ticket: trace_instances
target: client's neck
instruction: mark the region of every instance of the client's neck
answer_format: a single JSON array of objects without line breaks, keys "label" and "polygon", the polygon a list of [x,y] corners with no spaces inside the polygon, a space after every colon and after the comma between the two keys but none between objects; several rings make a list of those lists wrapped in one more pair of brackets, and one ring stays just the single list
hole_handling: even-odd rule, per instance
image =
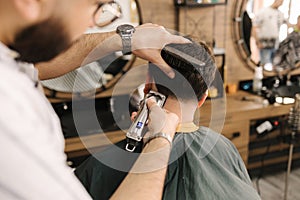
[{"label": "client's neck", "polygon": [[185,101],[183,102],[178,100],[174,98],[168,98],[165,103],[164,108],[171,112],[176,114],[179,118],[179,123],[186,123],[193,122],[194,116],[194,114],[197,108],[197,102],[195,101]]}]

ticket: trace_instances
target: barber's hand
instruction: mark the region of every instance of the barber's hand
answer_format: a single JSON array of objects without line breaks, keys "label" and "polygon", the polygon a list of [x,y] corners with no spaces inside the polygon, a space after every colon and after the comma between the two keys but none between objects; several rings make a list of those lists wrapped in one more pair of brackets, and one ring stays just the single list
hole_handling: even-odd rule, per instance
[{"label": "barber's hand", "polygon": [[164,27],[154,24],[147,23],[137,27],[132,39],[132,53],[141,58],[149,61],[155,64],[171,78],[173,78],[175,75],[171,67],[169,67],[167,63],[163,60],[160,53],[164,46],[170,43],[190,43],[190,41],[180,36],[174,35],[168,32]]},{"label": "barber's hand", "polygon": [[151,99],[147,100],[147,105],[149,109],[149,117],[148,126],[149,132],[154,134],[155,133],[162,132],[166,134],[170,135],[171,138],[173,138],[176,131],[176,127],[178,126],[178,116],[175,114],[163,109],[157,105],[156,101],[150,98]]}]

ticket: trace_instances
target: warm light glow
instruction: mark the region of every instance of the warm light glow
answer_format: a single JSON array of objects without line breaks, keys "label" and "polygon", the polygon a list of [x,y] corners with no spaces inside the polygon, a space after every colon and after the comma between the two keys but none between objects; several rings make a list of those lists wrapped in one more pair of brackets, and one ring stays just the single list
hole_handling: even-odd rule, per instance
[{"label": "warm light glow", "polygon": [[295,102],[295,99],[290,97],[276,97],[276,102],[282,104],[291,104]]}]

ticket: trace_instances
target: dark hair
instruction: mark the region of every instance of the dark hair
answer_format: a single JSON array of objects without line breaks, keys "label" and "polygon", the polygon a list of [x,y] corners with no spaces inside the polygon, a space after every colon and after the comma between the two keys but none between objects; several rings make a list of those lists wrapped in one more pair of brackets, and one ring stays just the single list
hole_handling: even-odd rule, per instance
[{"label": "dark hair", "polygon": [[167,96],[178,98],[176,99],[189,100],[197,97],[198,102],[202,98],[214,79],[216,69],[214,57],[212,55],[210,50],[206,44],[202,42],[199,43],[193,42],[192,43],[180,44],[169,44],[162,50],[161,55],[165,62],[174,69],[176,78],[172,79],[166,76],[158,67],[151,63],[149,65],[149,73],[153,78],[159,92]]}]

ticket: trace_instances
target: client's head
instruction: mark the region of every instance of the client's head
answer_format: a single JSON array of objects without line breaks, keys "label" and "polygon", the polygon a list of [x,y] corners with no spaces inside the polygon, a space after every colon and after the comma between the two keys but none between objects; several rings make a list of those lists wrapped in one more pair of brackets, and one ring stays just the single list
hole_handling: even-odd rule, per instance
[{"label": "client's head", "polygon": [[215,73],[216,68],[214,59],[209,49],[206,44],[201,42],[197,43],[193,41],[192,43],[182,44],[169,44],[162,50],[161,55],[167,64],[174,69],[175,73],[175,78],[171,79],[164,74],[158,67],[151,63],[149,65],[149,76],[153,78],[153,82],[152,87],[155,87],[155,90],[165,95],[169,98],[173,98],[183,102],[194,100],[198,102],[206,98],[208,89],[210,85],[214,79]]}]

